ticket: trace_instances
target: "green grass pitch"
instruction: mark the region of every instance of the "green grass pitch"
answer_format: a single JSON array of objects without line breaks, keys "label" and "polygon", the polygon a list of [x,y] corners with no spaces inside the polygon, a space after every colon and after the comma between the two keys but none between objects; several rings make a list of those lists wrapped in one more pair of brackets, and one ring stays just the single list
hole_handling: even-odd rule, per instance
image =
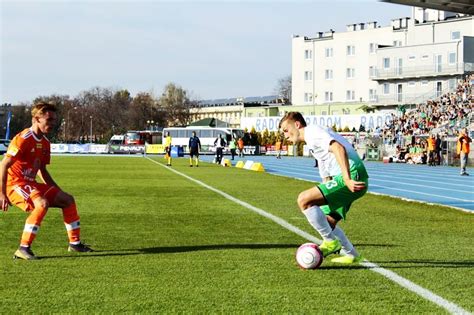
[{"label": "green grass pitch", "polygon": [[[294,259],[295,249],[306,240],[269,220],[145,158],[99,157],[53,157],[49,170],[62,188],[75,196],[81,217],[82,239],[96,249],[95,253],[73,254],[67,252],[67,238],[59,209],[50,209],[33,246],[34,253],[43,259],[31,262],[12,260],[25,221],[25,213],[14,207],[0,216],[0,313],[260,313],[348,313],[379,314],[432,313],[445,314],[446,310],[361,265],[339,266],[325,260],[319,270],[305,271],[298,268]],[[470,312],[474,311],[473,287],[474,271],[474,215],[444,207],[407,202],[392,198],[368,194],[353,205],[343,228],[365,258],[423,287]],[[189,168],[187,159],[175,159],[173,168],[252,205],[275,215],[305,231],[317,236],[297,208],[296,199],[299,192],[310,187],[312,183],[244,170],[202,163],[199,168]],[[160,163],[164,163],[163,157],[151,157]]]}]

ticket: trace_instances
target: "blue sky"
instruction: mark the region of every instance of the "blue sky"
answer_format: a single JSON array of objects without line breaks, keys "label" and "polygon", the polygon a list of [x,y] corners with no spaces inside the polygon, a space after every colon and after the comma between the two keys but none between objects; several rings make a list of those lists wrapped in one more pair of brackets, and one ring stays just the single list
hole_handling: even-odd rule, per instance
[{"label": "blue sky", "polygon": [[291,39],[293,34],[313,37],[317,32],[330,30],[344,31],[346,24],[375,21],[384,26],[389,25],[391,19],[411,15],[411,7],[379,2],[374,0],[330,1],[155,1],[44,1],[0,0],[1,35],[0,40],[0,103],[30,102],[37,96],[55,94],[75,96],[82,91],[98,86],[106,88],[126,88],[134,95],[139,92],[152,92],[159,96],[167,83],[174,82],[189,91],[193,99],[208,99],[273,95],[278,79],[291,74]]}]

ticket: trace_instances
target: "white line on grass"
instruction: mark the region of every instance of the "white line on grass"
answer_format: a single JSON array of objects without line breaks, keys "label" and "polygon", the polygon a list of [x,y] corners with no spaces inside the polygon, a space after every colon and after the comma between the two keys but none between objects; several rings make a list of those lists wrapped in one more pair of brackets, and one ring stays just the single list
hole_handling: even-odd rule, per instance
[{"label": "white line on grass", "polygon": [[[456,304],[445,299],[407,279],[406,279],[391,271],[383,268],[374,263],[373,263],[366,260],[360,263],[370,270],[380,274],[392,281],[424,298],[445,309],[452,314],[472,314]],[[150,161],[189,180],[214,192],[222,196],[227,199],[236,203],[258,214],[271,220],[290,231],[314,243],[321,244],[321,240],[306,232],[296,227],[284,220],[259,208],[251,205],[224,192],[193,178],[174,169],[168,167],[148,157],[145,157]]]}]

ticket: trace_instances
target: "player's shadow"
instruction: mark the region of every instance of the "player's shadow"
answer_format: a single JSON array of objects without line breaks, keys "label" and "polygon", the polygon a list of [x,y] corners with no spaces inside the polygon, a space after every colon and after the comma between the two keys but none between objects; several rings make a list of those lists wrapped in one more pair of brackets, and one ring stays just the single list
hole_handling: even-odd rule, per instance
[{"label": "player's shadow", "polygon": [[137,249],[142,253],[150,254],[171,253],[191,252],[196,251],[222,250],[231,249],[264,249],[287,248],[298,248],[299,244],[217,244],[213,245],[186,246],[157,247]]},{"label": "player's shadow", "polygon": [[69,255],[57,256],[41,256],[40,259],[75,258],[86,258],[110,256],[125,256],[149,254],[185,253],[186,252],[204,251],[215,250],[242,249],[266,249],[289,248],[298,248],[299,244],[214,244],[210,245],[184,246],[170,246],[154,247],[133,249],[109,250],[98,250],[93,252],[81,254],[75,253]]}]

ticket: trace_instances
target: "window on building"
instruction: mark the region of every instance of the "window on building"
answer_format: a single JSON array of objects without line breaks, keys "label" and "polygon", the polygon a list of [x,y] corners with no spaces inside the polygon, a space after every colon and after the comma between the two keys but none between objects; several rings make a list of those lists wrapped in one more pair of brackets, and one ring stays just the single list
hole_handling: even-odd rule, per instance
[{"label": "window on building", "polygon": [[325,79],[328,80],[332,80],[333,78],[333,70],[331,69],[326,69],[325,72]]},{"label": "window on building", "polygon": [[312,93],[305,93],[304,96],[304,102],[308,103],[313,101]]},{"label": "window on building", "polygon": [[377,47],[377,44],[375,43],[370,43],[369,46],[369,53],[373,54],[373,52],[374,54]]},{"label": "window on building", "polygon": [[304,76],[305,81],[312,81],[313,77],[312,75],[312,71],[305,71]]},{"label": "window on building", "polygon": [[351,79],[355,77],[355,69],[353,68],[346,68],[346,78]]},{"label": "window on building", "polygon": [[450,65],[452,65],[456,64],[456,53],[454,52],[452,52],[448,54],[448,60]]},{"label": "window on building", "polygon": [[333,100],[333,92],[326,91],[325,94],[325,101],[328,102],[332,102]]},{"label": "window on building", "polygon": [[402,41],[398,40],[394,40],[396,41],[393,41],[393,46],[397,47],[401,47],[402,45]]},{"label": "window on building", "polygon": [[429,55],[425,54],[420,57],[422,58],[420,59],[425,60],[429,58]]},{"label": "window on building", "polygon": [[312,58],[312,50],[305,50],[305,59],[307,60],[311,60]]},{"label": "window on building", "polygon": [[331,47],[327,48],[325,48],[325,56],[326,58],[333,57],[333,48]]},{"label": "window on building", "polygon": [[346,99],[347,101],[351,101],[355,100],[355,91],[351,90],[346,90]]},{"label": "window on building", "polygon": [[459,40],[461,36],[461,35],[460,31],[452,31],[451,34],[451,40]]},{"label": "window on building", "polygon": [[421,85],[423,86],[427,86],[428,85],[428,81],[427,80],[423,80],[422,82],[421,80]]},{"label": "window on building", "polygon": [[375,66],[370,66],[369,69],[369,77],[375,77]]},{"label": "window on building", "polygon": [[451,91],[455,89],[456,87],[456,79],[449,79],[448,84],[449,90],[451,90]]},{"label": "window on building", "polygon": [[355,54],[355,46],[353,45],[348,45],[346,49],[347,55],[350,56],[354,56]]},{"label": "window on building", "polygon": [[409,55],[408,58],[409,61],[414,61],[416,58],[416,56],[414,55]]},{"label": "window on building", "polygon": [[372,101],[376,101],[377,99],[376,90],[374,89],[369,89],[369,100]]},{"label": "window on building", "polygon": [[383,68],[385,69],[389,69],[390,67],[390,58],[383,58]]},{"label": "window on building", "polygon": [[390,84],[388,83],[384,83],[383,86],[383,93],[386,95],[390,94]]},{"label": "window on building", "polygon": [[407,85],[409,86],[407,87],[415,87],[416,84],[415,81],[409,81]]}]

